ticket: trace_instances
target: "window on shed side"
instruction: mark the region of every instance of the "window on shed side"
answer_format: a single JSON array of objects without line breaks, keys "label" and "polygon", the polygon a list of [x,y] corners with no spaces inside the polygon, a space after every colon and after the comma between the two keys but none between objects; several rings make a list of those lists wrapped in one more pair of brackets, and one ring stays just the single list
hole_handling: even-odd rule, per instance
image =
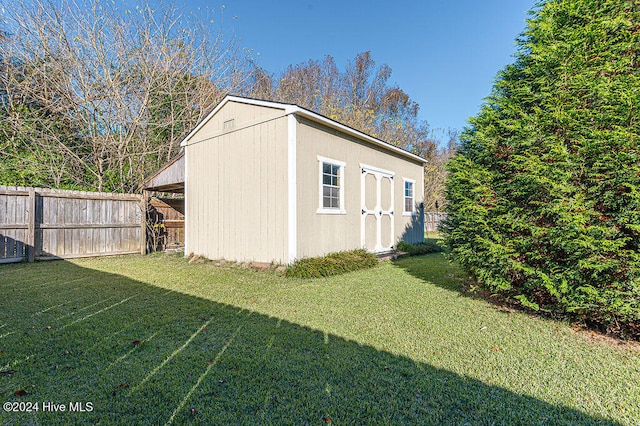
[{"label": "window on shed side", "polygon": [[329,208],[340,209],[340,193],[341,189],[340,184],[341,177],[340,174],[340,166],[334,164],[323,162],[322,167],[322,197],[323,201],[322,206],[324,208]]},{"label": "window on shed side", "polygon": [[346,163],[341,161],[319,156],[317,156],[319,167],[319,207],[316,213],[323,214],[346,214],[344,206],[344,171]]},{"label": "window on shed side", "polygon": [[415,210],[414,184],[414,181],[404,180],[404,213],[412,214]]}]

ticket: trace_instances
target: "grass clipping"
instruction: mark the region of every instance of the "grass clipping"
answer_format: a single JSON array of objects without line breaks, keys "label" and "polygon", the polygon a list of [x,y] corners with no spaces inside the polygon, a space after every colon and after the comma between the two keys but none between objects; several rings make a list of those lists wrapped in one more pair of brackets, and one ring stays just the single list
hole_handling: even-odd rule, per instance
[{"label": "grass clipping", "polygon": [[310,278],[314,278],[332,276],[358,270],[370,268],[378,264],[377,256],[362,249],[332,253],[322,257],[305,258],[297,260],[285,270],[285,277]]}]

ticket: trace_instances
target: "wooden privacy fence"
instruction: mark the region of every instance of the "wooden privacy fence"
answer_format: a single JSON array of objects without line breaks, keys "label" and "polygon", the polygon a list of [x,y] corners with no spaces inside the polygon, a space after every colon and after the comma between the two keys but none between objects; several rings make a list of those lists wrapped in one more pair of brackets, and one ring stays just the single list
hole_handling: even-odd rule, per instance
[{"label": "wooden privacy fence", "polygon": [[12,187],[0,186],[0,263],[28,260],[60,259],[136,253],[145,253],[145,227],[142,196],[132,194],[116,194],[20,187]]},{"label": "wooden privacy fence", "polygon": [[433,232],[437,231],[439,226],[440,222],[446,218],[447,214],[443,212],[425,212],[424,215],[425,215],[424,224],[425,228],[425,232]]}]

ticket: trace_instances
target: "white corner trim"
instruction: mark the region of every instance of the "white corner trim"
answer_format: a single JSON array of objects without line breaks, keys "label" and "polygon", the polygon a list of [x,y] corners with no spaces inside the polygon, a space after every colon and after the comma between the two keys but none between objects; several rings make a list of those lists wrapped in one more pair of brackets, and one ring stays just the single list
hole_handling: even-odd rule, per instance
[{"label": "white corner trim", "polygon": [[[346,162],[329,158],[323,156],[317,155],[318,165],[318,208],[316,212],[318,214],[346,214],[344,195],[345,189],[344,180],[344,169],[346,165]],[[329,163],[340,167],[339,175],[340,189],[339,193],[340,199],[340,208],[325,208],[323,205],[323,163]]]},{"label": "white corner trim", "polygon": [[288,262],[291,263],[295,261],[297,257],[297,172],[296,168],[297,160],[297,131],[297,120],[294,114],[287,115],[288,125],[288,149],[287,153],[288,159],[288,245]]},{"label": "white corner trim", "polygon": [[189,238],[187,233],[189,216],[188,215],[188,181],[188,168],[187,166],[188,162],[187,151],[187,147],[184,150],[184,206],[184,238],[184,256],[187,257],[190,253]]}]

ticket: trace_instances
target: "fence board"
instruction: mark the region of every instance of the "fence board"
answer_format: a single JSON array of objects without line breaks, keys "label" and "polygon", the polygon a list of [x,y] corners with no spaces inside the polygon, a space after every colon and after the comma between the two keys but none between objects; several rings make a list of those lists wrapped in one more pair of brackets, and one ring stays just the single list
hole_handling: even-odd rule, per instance
[{"label": "fence board", "polygon": [[[43,217],[47,219],[42,220],[49,224],[55,220],[57,200],[53,198],[43,198],[43,205],[46,200],[46,204],[43,208]],[[58,230],[48,230],[42,231],[47,234],[49,243],[47,250],[43,250],[42,256],[46,253],[53,253],[58,246],[58,237],[59,233]],[[43,242],[45,237],[43,236]]]},{"label": "fence board", "polygon": [[[26,257],[40,259],[71,258],[130,253],[139,253],[143,238],[140,226],[142,219],[141,196],[132,194],[116,194],[0,186],[0,263],[18,260]],[[30,191],[33,195],[29,198]]]},{"label": "fence board", "polygon": [[447,215],[445,212],[424,212],[424,220],[425,232],[433,232],[438,231],[438,227],[441,221],[445,219]]},{"label": "fence board", "polygon": [[[28,257],[28,247],[32,245],[33,238],[30,235],[30,225],[26,228],[16,232],[16,257]],[[29,215],[29,196],[27,195],[19,198],[16,210],[16,221],[27,224],[28,225],[30,220]]]},{"label": "fence board", "polygon": [[34,214],[33,223],[30,223],[30,226],[33,226],[34,232],[34,238],[35,246],[33,249],[34,254],[34,258],[38,257],[44,249],[44,245],[45,243],[43,234],[43,230],[35,225],[44,222],[44,201],[45,201],[42,197],[38,197],[34,190]]},{"label": "fence board", "polygon": [[[119,218],[120,213],[119,204],[110,204],[111,210],[110,217],[117,218],[115,219]],[[120,235],[119,230],[115,228],[110,228],[110,237],[109,241],[113,244],[114,241],[118,240],[118,239]],[[111,249],[112,250],[114,250],[113,245]]]},{"label": "fence board", "polygon": [[[5,225],[7,220],[6,215],[7,196],[0,196],[0,224]],[[0,259],[6,258],[5,251],[5,245],[6,233],[3,227],[0,231]]]},{"label": "fence board", "polygon": [[[100,200],[91,200],[93,215],[93,223],[99,224],[101,220],[100,217]],[[99,246],[100,236],[100,230],[93,228],[92,231],[92,247],[91,252],[96,252],[101,251]]]},{"label": "fence board", "polygon": [[[58,224],[61,217],[63,220],[65,213],[65,209],[63,203],[60,202],[60,198],[54,197],[56,198],[52,198],[52,209],[51,224]],[[57,232],[57,246],[50,254],[59,256],[64,254],[65,250],[65,233],[64,229],[59,229]]]},{"label": "fence board", "polygon": [[[10,259],[16,258],[14,251],[15,251],[15,245],[16,229],[7,229],[5,232],[6,237],[5,244],[5,258]],[[8,223],[17,223],[15,215],[15,212],[17,197],[16,195],[8,195],[7,202],[6,217],[5,221]]]}]

